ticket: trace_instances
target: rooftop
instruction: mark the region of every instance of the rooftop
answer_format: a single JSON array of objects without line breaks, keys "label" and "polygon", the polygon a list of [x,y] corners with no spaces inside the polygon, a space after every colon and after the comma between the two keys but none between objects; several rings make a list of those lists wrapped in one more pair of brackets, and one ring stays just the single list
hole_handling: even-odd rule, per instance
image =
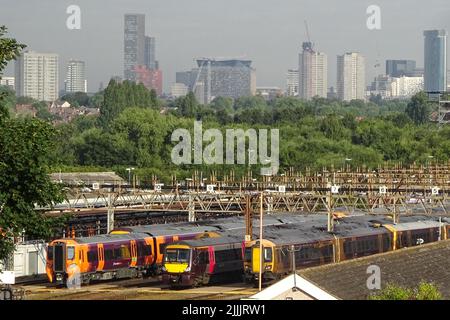
[{"label": "rooftop", "polygon": [[305,269],[299,272],[301,276],[315,284],[330,294],[345,300],[356,300],[367,299],[370,294],[375,291],[367,289],[366,282],[371,274],[367,272],[367,268],[372,265],[376,265],[380,267],[381,273],[381,287],[384,288],[389,283],[412,288],[417,286],[421,281],[432,282],[438,287],[444,299],[450,299],[450,288],[448,284],[450,280],[450,240],[445,240],[437,243],[433,243],[399,250],[378,255],[365,257],[340,263]]}]

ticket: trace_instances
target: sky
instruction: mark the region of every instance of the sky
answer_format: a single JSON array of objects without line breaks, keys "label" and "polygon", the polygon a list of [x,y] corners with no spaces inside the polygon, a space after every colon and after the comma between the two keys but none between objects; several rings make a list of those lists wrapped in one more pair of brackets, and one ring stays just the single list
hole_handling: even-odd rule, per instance
[{"label": "sky", "polygon": [[[97,91],[101,81],[106,85],[112,75],[123,76],[124,13],[146,13],[146,34],[156,37],[156,53],[164,79],[164,91],[168,93],[178,71],[188,70],[195,66],[193,58],[206,56],[225,57],[244,57],[253,61],[252,65],[256,70],[257,86],[276,86],[285,89],[287,69],[298,68],[298,57],[302,42],[307,40],[304,21],[308,22],[310,36],[316,50],[328,54],[328,85],[336,86],[336,56],[351,51],[361,52],[366,58],[366,82],[371,81],[376,74],[384,73],[384,60],[389,59],[416,59],[418,67],[423,66],[423,29],[445,29],[450,32],[450,0],[444,0],[215,0],[0,0],[0,25],[7,25],[10,36],[27,45],[31,51],[58,53],[60,58],[60,89],[65,78],[67,61],[72,58],[86,61],[89,92]],[[71,30],[66,27],[66,21],[70,15],[65,12],[70,5],[78,5],[81,10],[81,30]],[[366,23],[369,16],[366,11],[370,5],[378,5],[381,10],[381,30],[368,30]],[[3,75],[14,75],[13,64],[9,64]],[[374,67],[380,61],[381,67]]]}]

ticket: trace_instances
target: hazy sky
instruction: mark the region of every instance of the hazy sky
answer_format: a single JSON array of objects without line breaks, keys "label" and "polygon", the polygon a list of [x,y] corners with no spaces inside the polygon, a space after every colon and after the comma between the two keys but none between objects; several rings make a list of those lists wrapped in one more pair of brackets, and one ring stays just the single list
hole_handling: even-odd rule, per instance
[{"label": "hazy sky", "polygon": [[[336,55],[351,51],[359,51],[367,57],[366,69],[368,82],[378,73],[374,66],[378,59],[382,64],[380,72],[384,72],[384,59],[416,59],[419,66],[423,66],[423,30],[442,28],[450,30],[450,0],[227,0],[0,0],[0,25],[7,25],[11,36],[28,45],[29,49],[42,52],[54,52],[60,55],[60,84],[64,81],[66,61],[71,58],[86,60],[89,91],[96,91],[101,81],[106,85],[112,75],[123,75],[123,14],[128,13],[146,13],[146,33],[157,38],[156,54],[164,74],[164,91],[169,91],[170,86],[175,80],[175,72],[194,68],[194,57],[209,56],[243,56],[252,60],[257,76],[257,86],[278,86],[285,89],[285,75],[288,68],[297,68],[301,43],[306,40],[304,20],[308,21],[311,37],[317,50],[327,53],[329,66],[328,77],[330,86],[334,86],[336,81]],[[366,10],[369,5],[381,6],[382,30],[369,31],[366,26],[367,15]],[[70,30],[66,28],[67,7],[73,4],[81,7],[81,30]],[[4,75],[13,75],[13,68],[9,65]]]}]

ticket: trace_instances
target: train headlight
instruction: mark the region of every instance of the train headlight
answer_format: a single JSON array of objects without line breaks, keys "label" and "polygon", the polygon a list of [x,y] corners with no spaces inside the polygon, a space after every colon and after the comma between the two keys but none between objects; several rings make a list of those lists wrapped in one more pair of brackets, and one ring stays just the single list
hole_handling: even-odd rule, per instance
[{"label": "train headlight", "polygon": [[265,270],[271,270],[272,266],[270,265],[266,265],[265,268]]},{"label": "train headlight", "polygon": [[161,270],[162,272],[166,272],[168,270],[164,267],[166,266],[162,266]]},{"label": "train headlight", "polygon": [[192,271],[191,270],[191,267],[189,266],[183,271],[188,272]]}]

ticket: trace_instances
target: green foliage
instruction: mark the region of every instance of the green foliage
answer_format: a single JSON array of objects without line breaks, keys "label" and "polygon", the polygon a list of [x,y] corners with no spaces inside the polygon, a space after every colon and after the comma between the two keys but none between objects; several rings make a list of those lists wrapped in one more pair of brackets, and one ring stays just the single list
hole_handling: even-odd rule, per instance
[{"label": "green foliage", "polygon": [[76,92],[74,93],[69,93],[64,95],[61,99],[62,101],[66,101],[71,104],[71,106],[75,107],[86,106],[90,106],[91,102],[89,97],[86,93],[82,92]]},{"label": "green foliage", "polygon": [[393,284],[389,284],[383,289],[377,293],[369,296],[369,300],[442,300],[442,295],[439,291],[438,287],[434,284],[423,281],[421,281],[417,287],[413,289],[400,286]]},{"label": "green foliage", "polygon": [[[51,226],[57,221],[43,217],[40,213],[34,210],[34,205],[46,206],[51,205],[53,201],[58,201],[62,199],[59,187],[51,182],[48,173],[48,155],[53,143],[54,129],[48,124],[36,119],[7,119],[1,124],[0,147],[0,228],[9,231],[14,237],[24,230],[26,234],[33,237],[48,238],[51,234]],[[2,239],[0,243],[0,251],[4,253],[10,249],[12,239]],[[6,257],[0,255],[0,259]]]},{"label": "green foliage", "polygon": [[427,94],[424,92],[420,92],[413,96],[411,100],[408,104],[406,109],[406,113],[411,119],[415,124],[423,124],[429,121],[429,118],[431,110],[428,100]]},{"label": "green foliage", "polygon": [[112,121],[124,110],[129,107],[152,108],[157,108],[159,104],[156,97],[156,94],[153,90],[153,93],[147,89],[142,84],[138,84],[129,81],[125,81],[121,83],[117,83],[115,80],[111,79],[107,87],[104,91],[103,98],[103,102],[100,103],[100,111],[99,124],[104,128],[109,127]]}]

